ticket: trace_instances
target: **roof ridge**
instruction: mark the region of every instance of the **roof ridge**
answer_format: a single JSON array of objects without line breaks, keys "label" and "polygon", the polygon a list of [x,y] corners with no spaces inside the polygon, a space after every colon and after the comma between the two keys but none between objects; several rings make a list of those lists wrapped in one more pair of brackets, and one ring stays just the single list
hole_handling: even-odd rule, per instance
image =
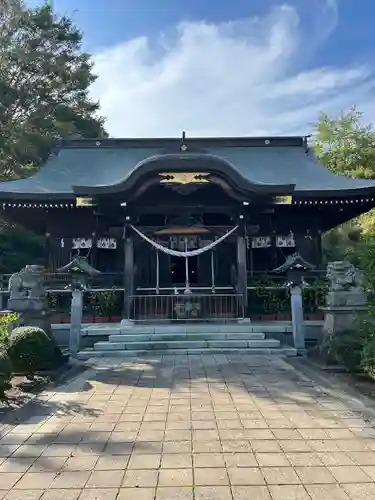
[{"label": "roof ridge", "polygon": [[124,147],[162,148],[174,145],[182,144],[186,145],[186,149],[189,150],[189,145],[211,146],[234,147],[290,147],[295,146],[299,147],[304,145],[306,140],[306,136],[255,136],[251,137],[186,137],[183,139],[177,137],[151,138],[90,138],[64,139],[60,141],[57,147],[60,149],[71,148],[79,148]]}]

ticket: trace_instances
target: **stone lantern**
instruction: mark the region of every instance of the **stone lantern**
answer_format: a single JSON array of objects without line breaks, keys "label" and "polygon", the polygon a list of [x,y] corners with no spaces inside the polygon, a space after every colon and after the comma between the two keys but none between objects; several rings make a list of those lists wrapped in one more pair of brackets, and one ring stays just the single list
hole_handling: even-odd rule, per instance
[{"label": "stone lantern", "polygon": [[294,346],[299,353],[303,353],[305,349],[305,339],[302,294],[302,288],[305,284],[304,279],[305,275],[315,267],[308,262],[297,252],[287,257],[284,263],[272,272],[285,274],[287,281],[285,285],[290,290],[291,296],[291,305],[292,323]]},{"label": "stone lantern", "polygon": [[59,273],[70,274],[71,281],[67,288],[71,290],[72,295],[71,304],[71,314],[69,345],[70,356],[74,358],[76,357],[79,350],[83,307],[83,292],[87,289],[91,279],[101,274],[101,272],[91,266],[85,257],[77,256],[70,262],[56,271]]},{"label": "stone lantern", "polygon": [[87,289],[88,284],[91,279],[101,274],[101,272],[90,265],[86,257],[78,256],[71,261],[67,264],[61,268],[57,269],[57,273],[65,274],[69,274],[71,277],[71,282],[68,286],[73,290],[83,290]]}]

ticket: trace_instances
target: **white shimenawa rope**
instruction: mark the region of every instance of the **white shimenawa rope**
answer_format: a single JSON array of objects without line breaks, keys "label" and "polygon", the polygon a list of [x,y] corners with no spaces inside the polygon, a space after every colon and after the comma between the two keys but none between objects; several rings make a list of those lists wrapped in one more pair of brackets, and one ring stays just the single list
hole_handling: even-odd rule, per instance
[{"label": "white shimenawa rope", "polygon": [[132,225],[129,226],[142,238],[149,243],[158,250],[170,255],[178,257],[191,257],[199,255],[203,253],[212,249],[232,234],[238,227],[238,225],[233,228],[225,234],[205,247],[197,249],[190,251],[178,251],[167,248],[162,245],[157,243],[148,237]]}]

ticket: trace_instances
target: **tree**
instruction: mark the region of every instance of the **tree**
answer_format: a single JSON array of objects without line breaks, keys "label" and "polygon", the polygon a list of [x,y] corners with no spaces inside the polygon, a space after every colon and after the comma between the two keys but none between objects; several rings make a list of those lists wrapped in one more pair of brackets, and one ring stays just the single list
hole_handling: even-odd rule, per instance
[{"label": "tree", "polygon": [[0,175],[4,177],[17,177],[26,175],[47,158],[51,148],[59,138],[88,137],[101,137],[106,136],[103,119],[97,115],[99,104],[90,99],[89,88],[96,78],[92,71],[92,63],[89,55],[81,50],[82,35],[69,18],[64,16],[58,18],[48,3],[36,8],[27,8],[22,0],[1,0],[0,5]]},{"label": "tree", "polygon": [[[60,138],[87,137],[102,137],[107,135],[104,129],[104,120],[97,115],[99,107],[98,103],[91,100],[89,96],[89,88],[96,78],[92,71],[92,63],[89,55],[81,51],[82,35],[69,18],[55,16],[51,6],[46,3],[38,8],[28,8],[22,0],[0,0],[0,177],[5,179],[21,177],[31,174],[48,156],[51,149]],[[11,227],[0,219],[0,272],[15,272],[26,264],[42,262],[44,253],[43,240],[20,228]]]},{"label": "tree", "polygon": [[[354,107],[338,117],[331,117],[325,114],[321,115],[315,130],[314,139],[315,150],[320,160],[334,173],[356,178],[375,179],[375,133],[370,125],[363,124],[363,114]],[[327,232],[323,238],[323,249],[326,260],[339,260],[343,258],[354,249],[363,235],[367,235],[375,232],[375,213],[373,210],[365,214]]]},{"label": "tree", "polygon": [[35,235],[29,231],[15,227],[10,227],[0,231],[0,273],[8,274],[16,272],[28,264],[36,264],[47,265],[45,258],[45,241],[43,237]]},{"label": "tree", "polygon": [[321,115],[316,128],[316,132],[314,136],[316,152],[322,163],[335,173],[352,177],[363,178],[375,178],[375,133],[372,129],[371,125],[365,125],[362,123],[363,117],[363,113],[359,112],[354,107],[346,113],[341,114],[338,118],[330,117],[325,114]]},{"label": "tree", "polygon": [[325,262],[331,262],[337,260],[346,260],[358,244],[361,238],[361,231],[356,219],[352,221],[349,221],[341,225],[326,232],[323,236],[322,243],[323,257]]}]

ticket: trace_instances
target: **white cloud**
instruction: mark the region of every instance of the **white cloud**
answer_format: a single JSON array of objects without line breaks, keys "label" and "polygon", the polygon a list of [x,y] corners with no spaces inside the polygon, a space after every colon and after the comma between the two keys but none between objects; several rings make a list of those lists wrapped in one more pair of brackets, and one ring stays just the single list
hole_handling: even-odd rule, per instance
[{"label": "white cloud", "polygon": [[266,16],[219,24],[200,22],[181,23],[172,34],[161,34],[157,40],[141,37],[105,50],[95,56],[95,70],[99,77],[93,88],[93,96],[100,99],[102,112],[107,118],[107,128],[112,136],[127,137],[179,136],[184,129],[188,135],[215,136],[308,133],[321,111],[334,112],[363,100],[375,109],[375,99],[371,96],[373,84],[372,70],[367,67],[316,67],[307,69],[300,65],[305,57],[325,42],[337,23],[337,8],[335,0],[327,0],[317,16],[320,20],[313,33],[304,36],[298,14],[292,7],[284,5],[272,10]]}]

